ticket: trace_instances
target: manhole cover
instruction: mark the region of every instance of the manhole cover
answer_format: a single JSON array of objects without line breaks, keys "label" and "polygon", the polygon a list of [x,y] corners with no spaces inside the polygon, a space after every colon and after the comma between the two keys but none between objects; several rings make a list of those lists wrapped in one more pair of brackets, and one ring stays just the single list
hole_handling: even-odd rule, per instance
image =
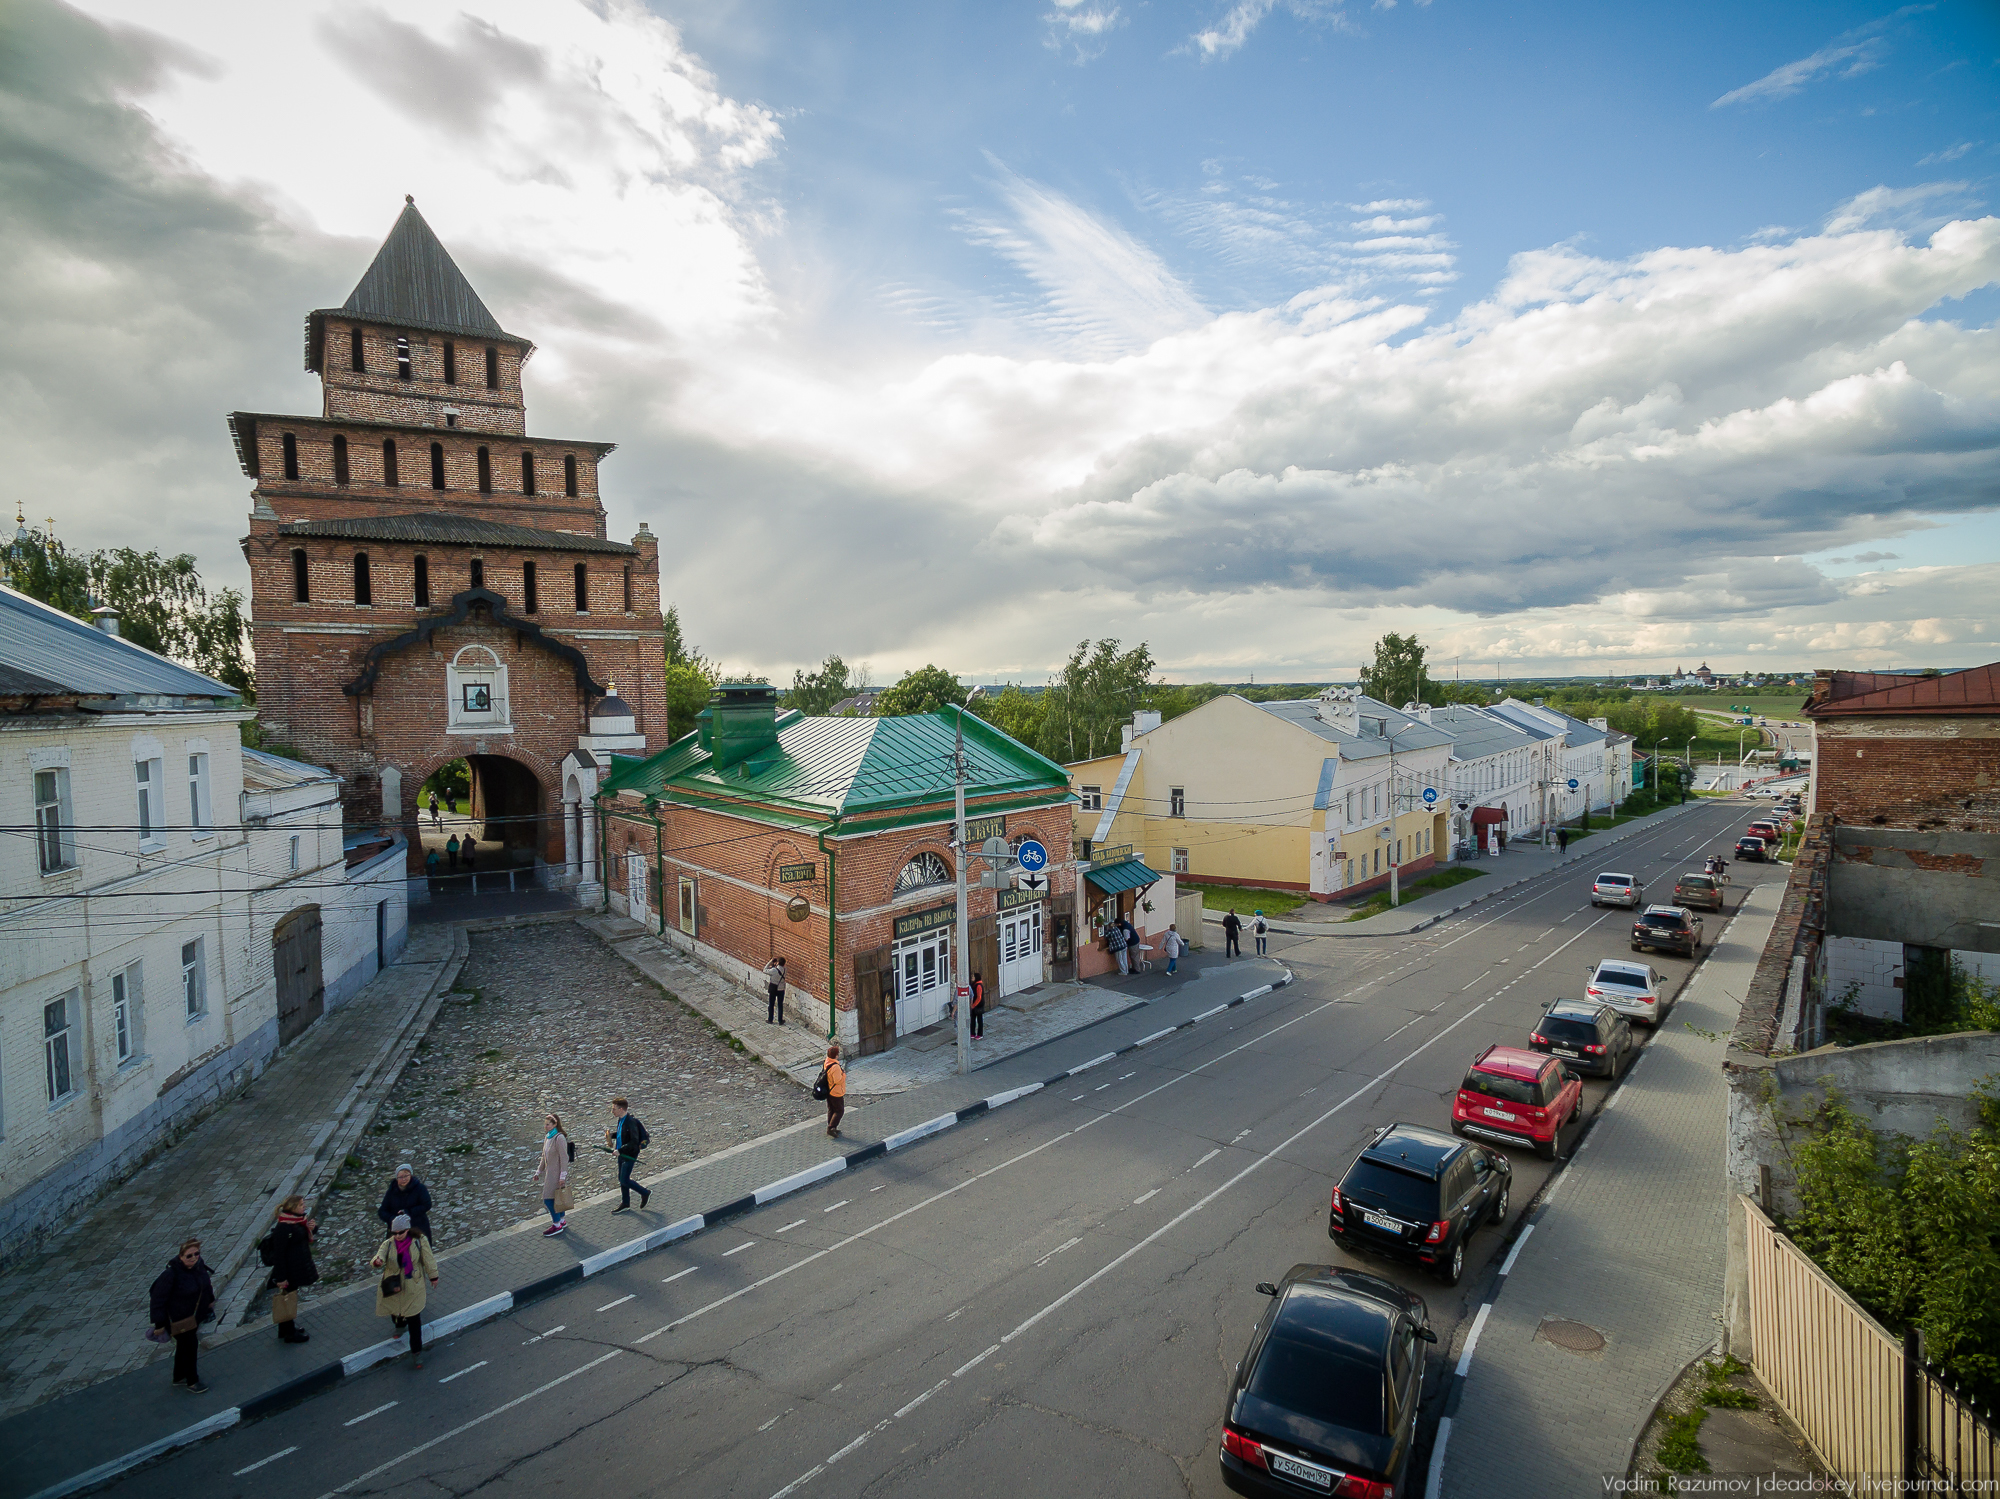
[{"label": "manhole cover", "polygon": [[1585,1324],[1561,1318],[1545,1318],[1538,1327],[1537,1335],[1558,1347],[1577,1353],[1594,1353],[1602,1350],[1607,1342],[1602,1333]]}]

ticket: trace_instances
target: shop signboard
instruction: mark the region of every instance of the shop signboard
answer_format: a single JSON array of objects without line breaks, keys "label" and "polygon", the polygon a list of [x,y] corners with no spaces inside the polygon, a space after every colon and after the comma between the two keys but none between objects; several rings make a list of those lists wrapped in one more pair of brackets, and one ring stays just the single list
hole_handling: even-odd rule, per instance
[{"label": "shop signboard", "polygon": [[795,883],[810,883],[816,881],[816,864],[808,862],[800,864],[779,865],[778,876],[780,884]]},{"label": "shop signboard", "polygon": [[1048,892],[1044,889],[1008,889],[999,891],[996,896],[996,910],[1002,912],[1020,907],[1034,904],[1042,900]]},{"label": "shop signboard", "polygon": [[893,939],[900,941],[954,925],[958,906],[954,902],[897,917],[893,925]]},{"label": "shop signboard", "polygon": [[1004,838],[1006,819],[1004,815],[987,817],[969,818],[966,823],[966,839],[969,844],[979,844],[990,838]]}]

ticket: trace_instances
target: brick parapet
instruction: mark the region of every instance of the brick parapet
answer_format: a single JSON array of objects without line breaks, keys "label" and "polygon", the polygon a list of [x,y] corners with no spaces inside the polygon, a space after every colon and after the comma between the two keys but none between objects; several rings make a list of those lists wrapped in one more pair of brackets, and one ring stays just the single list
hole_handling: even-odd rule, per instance
[{"label": "brick parapet", "polygon": [[1731,1050],[1765,1058],[1775,1050],[1790,1047],[1793,1038],[1779,1036],[1786,989],[1793,960],[1823,929],[1826,872],[1832,857],[1834,820],[1822,814],[1812,816],[1788,877],[1775,921],[1752,977],[1731,1038]]}]

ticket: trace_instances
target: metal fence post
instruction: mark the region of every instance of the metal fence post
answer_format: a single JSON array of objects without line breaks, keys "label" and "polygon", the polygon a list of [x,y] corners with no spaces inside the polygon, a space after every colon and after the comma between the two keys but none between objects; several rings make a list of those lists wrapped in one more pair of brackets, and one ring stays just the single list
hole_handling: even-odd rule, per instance
[{"label": "metal fence post", "polygon": [[1902,1341],[1903,1379],[1903,1478],[1914,1488],[1921,1478],[1923,1442],[1922,1425],[1922,1358],[1921,1333],[1914,1327],[1905,1328]]}]

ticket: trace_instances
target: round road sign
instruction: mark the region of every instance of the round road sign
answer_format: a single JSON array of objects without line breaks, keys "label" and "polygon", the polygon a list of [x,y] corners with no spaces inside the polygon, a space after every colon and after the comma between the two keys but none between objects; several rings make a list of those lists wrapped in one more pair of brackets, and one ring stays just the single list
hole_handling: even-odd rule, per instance
[{"label": "round road sign", "polygon": [[1423,792],[1423,800],[1427,806],[1434,805],[1438,799],[1438,794],[1435,788],[1425,788]]},{"label": "round road sign", "polygon": [[1048,856],[1044,845],[1033,839],[1024,839],[1014,851],[1021,869],[1031,874],[1040,872],[1046,867]]},{"label": "round road sign", "polygon": [[1567,788],[1571,791],[1575,791],[1579,789],[1579,781],[1574,778],[1570,778],[1567,782]]}]

